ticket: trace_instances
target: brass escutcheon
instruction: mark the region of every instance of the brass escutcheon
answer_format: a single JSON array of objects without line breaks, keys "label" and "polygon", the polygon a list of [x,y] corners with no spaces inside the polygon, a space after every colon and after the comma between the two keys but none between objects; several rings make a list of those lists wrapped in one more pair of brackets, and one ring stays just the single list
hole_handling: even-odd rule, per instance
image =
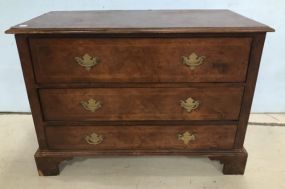
[{"label": "brass escutcheon", "polygon": [[90,99],[86,102],[87,101],[81,101],[80,103],[84,109],[88,110],[92,112],[94,112],[98,110],[98,109],[102,107],[102,106],[101,102],[94,99]]},{"label": "brass escutcheon", "polygon": [[183,56],[182,59],[182,64],[184,64],[189,67],[190,67],[191,70],[194,70],[197,66],[201,65],[206,57],[204,56],[198,56],[194,51],[193,53],[188,56],[189,57]]},{"label": "brass escutcheon", "polygon": [[98,64],[98,59],[97,57],[93,57],[86,53],[87,54],[84,54],[82,58],[78,57],[75,57],[76,62],[80,65],[84,67],[86,67],[84,68],[88,71],[92,69],[91,68],[97,64]]},{"label": "brass escutcheon", "polygon": [[193,98],[190,97],[185,100],[186,101],[181,100],[180,102],[180,106],[186,110],[188,113],[189,111],[189,113],[198,108],[200,103],[199,102],[199,101],[193,99]]},{"label": "brass escutcheon", "polygon": [[99,144],[103,142],[103,136],[98,134],[94,132],[89,135],[85,136],[85,138],[84,138],[87,143],[90,144],[95,145]]},{"label": "brass escutcheon", "polygon": [[196,136],[192,133],[187,131],[181,134],[178,134],[177,136],[178,140],[182,140],[186,146],[190,141],[194,141],[196,138]]}]

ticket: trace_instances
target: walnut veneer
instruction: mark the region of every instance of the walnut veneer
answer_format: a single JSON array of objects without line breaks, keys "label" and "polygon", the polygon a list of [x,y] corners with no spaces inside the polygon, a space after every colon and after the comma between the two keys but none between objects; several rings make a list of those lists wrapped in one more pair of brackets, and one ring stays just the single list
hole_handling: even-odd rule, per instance
[{"label": "walnut veneer", "polygon": [[51,12],[10,28],[5,32],[15,34],[39,145],[35,158],[40,175],[59,175],[59,162],[78,156],[113,155],[201,155],[224,163],[223,174],[243,174],[248,156],[243,146],[265,35],[274,29],[227,10],[165,10],[163,11],[85,11]]}]

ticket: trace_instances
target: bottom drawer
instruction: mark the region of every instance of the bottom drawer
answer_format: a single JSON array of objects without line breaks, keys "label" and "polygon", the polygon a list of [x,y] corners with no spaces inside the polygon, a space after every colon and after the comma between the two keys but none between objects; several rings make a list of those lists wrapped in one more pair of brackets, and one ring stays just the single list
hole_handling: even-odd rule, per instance
[{"label": "bottom drawer", "polygon": [[222,149],[229,149],[233,148],[236,130],[236,125],[200,125],[198,126],[80,126],[64,127],[54,126],[46,128],[46,133],[48,144],[50,149],[82,150],[122,150],[126,149],[131,150],[139,149],[153,150],[157,149],[172,150],[178,149],[197,150]]}]

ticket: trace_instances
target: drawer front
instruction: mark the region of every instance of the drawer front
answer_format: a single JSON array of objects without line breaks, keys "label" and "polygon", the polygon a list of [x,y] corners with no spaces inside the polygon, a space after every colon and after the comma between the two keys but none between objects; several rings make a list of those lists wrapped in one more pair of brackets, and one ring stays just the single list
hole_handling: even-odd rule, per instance
[{"label": "drawer front", "polygon": [[179,38],[151,39],[143,38],[125,39],[115,38],[111,39],[81,38],[32,38],[30,41],[37,82],[42,83],[94,82],[243,82],[245,79],[247,68],[251,42],[251,38]]},{"label": "drawer front", "polygon": [[175,149],[203,150],[208,149],[230,149],[233,147],[236,130],[236,126],[232,125],[204,126],[198,126],[84,126],[62,127],[46,127],[46,133],[48,144],[50,149],[70,149],[74,150],[76,149],[81,150],[88,149],[101,150],[132,149],[151,149],[155,150],[164,149],[168,150]]},{"label": "drawer front", "polygon": [[129,120],[238,120],[243,92],[243,87],[194,87],[192,88],[113,88],[55,89],[41,89],[39,92],[45,121],[54,121],[58,120],[63,121],[82,121]]}]

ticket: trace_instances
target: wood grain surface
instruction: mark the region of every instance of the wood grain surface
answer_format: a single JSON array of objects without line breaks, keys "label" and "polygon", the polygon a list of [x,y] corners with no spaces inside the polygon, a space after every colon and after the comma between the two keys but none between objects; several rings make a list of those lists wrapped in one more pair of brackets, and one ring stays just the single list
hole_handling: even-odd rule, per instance
[{"label": "wood grain surface", "polygon": [[122,11],[118,10],[113,10],[111,11],[53,11],[42,15],[31,20],[17,25],[6,31],[6,33],[27,33],[31,34],[34,33],[195,33],[232,32],[263,32],[274,31],[273,29],[265,25],[245,17],[229,10],[126,10]]},{"label": "wood grain surface", "polygon": [[[123,121],[132,120],[238,120],[243,91],[243,87],[233,87],[229,88],[217,87],[204,87],[202,88],[117,88],[112,89],[108,88],[83,89],[40,89],[40,96],[41,102],[43,109],[43,113],[45,120],[53,121],[58,120],[66,121],[70,120],[85,121],[119,120]],[[180,106],[181,100],[185,101],[189,96],[200,103],[199,107],[191,112],[188,112]],[[102,107],[95,112],[84,109],[80,103],[82,101],[87,101],[90,99],[98,100],[102,103]]]},{"label": "wood grain surface", "polygon": [[[39,175],[59,175],[59,164],[63,161],[79,156],[112,155],[196,155],[207,156],[213,160],[218,160],[224,165],[223,174],[244,174],[248,154],[243,146],[266,32],[274,31],[274,29],[228,10],[162,10],[148,11],[54,11],[17,25],[5,32],[15,34],[29,100],[38,139],[39,149],[35,155]],[[99,63],[89,71],[76,63],[75,57],[82,57],[85,53],[97,58]],[[182,64],[182,57],[193,54],[204,57],[204,63],[192,69]],[[180,104],[190,97],[200,102],[198,108],[188,113]],[[95,113],[85,109],[81,103],[90,99],[101,101],[101,106]],[[87,143],[85,136],[90,136],[93,132],[103,136],[103,141],[96,145]],[[195,139],[186,144],[177,136],[188,131],[195,135]]]},{"label": "wood grain surface", "polygon": [[[62,127],[47,127],[46,132],[50,149],[62,149],[66,150],[70,149],[75,150],[87,150],[89,149],[98,150],[107,149],[105,150],[140,149],[158,149],[156,150],[167,149],[203,150],[207,149],[209,150],[218,149],[230,149],[233,147],[236,128],[234,125],[222,125],[216,126],[212,125],[196,126],[166,126],[119,126],[121,127],[113,126],[106,126]],[[95,133],[103,137],[103,141],[99,144],[96,145],[87,143],[85,137]],[[177,135],[188,131],[190,133],[195,135],[195,140],[191,141],[186,145],[182,140],[178,140]]]},{"label": "wood grain surface", "polygon": [[[32,38],[30,41],[36,76],[39,83],[100,82],[243,82],[245,79],[247,68],[251,42],[251,38],[197,38],[151,39],[143,38],[139,39],[101,38]],[[96,57],[99,63],[88,71],[76,62],[75,57],[82,57],[86,54]],[[192,53],[196,53],[200,57],[204,57],[203,63],[193,69],[183,64],[183,57],[189,57]]]}]

